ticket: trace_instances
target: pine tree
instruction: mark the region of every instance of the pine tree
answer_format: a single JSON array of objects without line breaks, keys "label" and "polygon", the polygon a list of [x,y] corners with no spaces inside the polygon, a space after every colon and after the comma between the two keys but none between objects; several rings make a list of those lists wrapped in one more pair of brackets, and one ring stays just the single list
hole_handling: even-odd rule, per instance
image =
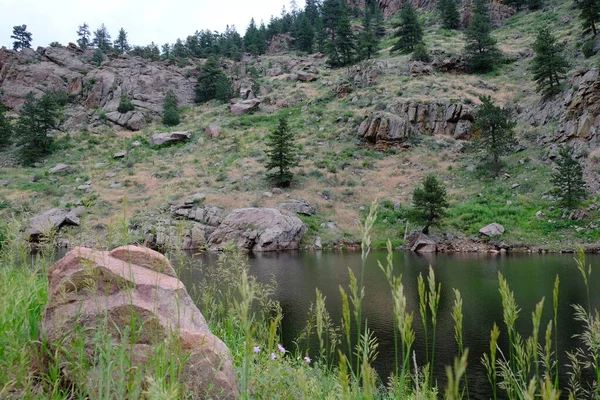
[{"label": "pine tree", "polygon": [[105,54],[110,50],[111,46],[110,41],[111,37],[105,25],[102,23],[101,27],[94,32],[94,37],[93,44]]},{"label": "pine tree", "polygon": [[392,51],[412,52],[417,44],[423,42],[423,32],[422,27],[418,20],[416,12],[411,2],[407,1],[404,5],[399,15],[400,19],[395,36],[399,39],[392,49]]},{"label": "pine tree", "polygon": [[356,41],[350,25],[350,20],[345,12],[341,17],[338,23],[336,36],[334,41],[329,45],[332,49],[327,62],[334,67],[351,65],[355,60],[356,46]]},{"label": "pine tree", "polygon": [[374,27],[377,38],[381,38],[385,36],[386,33],[384,23],[384,16],[382,11],[378,4],[378,0],[370,0],[370,8],[372,12]]},{"label": "pine tree", "polygon": [[552,174],[551,183],[555,186],[554,191],[556,196],[560,199],[560,203],[567,208],[574,208],[586,197],[585,182],[583,178],[583,168],[579,161],[574,156],[574,148],[569,146],[564,146],[559,151],[559,156],[557,160],[557,170]]},{"label": "pine tree", "polygon": [[373,18],[373,12],[372,8],[368,7],[365,10],[363,22],[363,31],[359,34],[358,41],[359,55],[361,59],[370,59],[373,54],[377,51],[379,40],[377,36],[375,22]]},{"label": "pine tree", "polygon": [[225,74],[221,74],[217,79],[215,83],[215,99],[220,101],[226,103],[233,97],[232,82]]},{"label": "pine tree", "polygon": [[319,52],[325,52],[326,48],[326,45],[328,37],[326,30],[324,26],[322,18],[318,18],[315,24],[315,32],[314,49]]},{"label": "pine tree", "polygon": [[491,170],[496,177],[500,172],[502,165],[500,157],[511,152],[515,143],[514,132],[515,122],[510,119],[510,112],[493,104],[489,96],[480,97],[482,104],[477,111],[472,129],[475,137],[475,147],[484,152],[484,158],[491,161]]},{"label": "pine tree", "polygon": [[580,17],[582,20],[583,33],[585,35],[591,32],[594,37],[597,35],[597,29],[596,25],[600,19],[600,2],[597,0],[574,0],[576,5],[580,10]]},{"label": "pine tree", "polygon": [[325,29],[329,36],[329,41],[334,42],[336,38],[336,33],[340,19],[341,19],[344,9],[340,0],[324,0],[322,8],[322,14],[323,24]]},{"label": "pine tree", "polygon": [[447,200],[447,194],[442,182],[437,179],[434,175],[427,175],[422,181],[421,186],[414,189],[413,194],[413,208],[412,215],[415,222],[420,223],[424,225],[422,232],[427,235],[431,226],[439,225],[445,214],[445,209],[449,207]]},{"label": "pine tree", "polygon": [[310,53],[312,49],[315,34],[314,33],[314,29],[311,23],[306,15],[302,14],[299,18],[298,26],[298,30],[296,34],[296,38],[295,43],[298,49],[305,52]]},{"label": "pine tree", "polygon": [[91,42],[90,37],[91,39],[91,33],[90,33],[88,24],[84,22],[84,24],[79,26],[77,32],[78,40],[77,38],[77,43],[80,48],[84,50],[85,50],[90,46]]},{"label": "pine tree", "polygon": [[527,3],[529,10],[533,11],[541,9],[543,6],[543,0],[528,0],[528,3]]},{"label": "pine tree", "polygon": [[114,43],[114,48],[118,49],[119,53],[124,53],[130,50],[130,47],[128,42],[127,33],[122,27],[119,31],[117,39]]},{"label": "pine tree", "polygon": [[6,109],[4,105],[0,102],[0,150],[7,147],[11,144],[13,134],[13,130],[12,126],[10,122],[7,118],[5,114]]},{"label": "pine tree", "polygon": [[537,89],[544,97],[550,97],[560,92],[560,81],[564,78],[569,66],[568,62],[562,53],[564,49],[565,45],[557,42],[557,40],[552,34],[549,28],[541,29],[533,46],[535,56],[533,60],[531,69],[535,80],[537,84]]},{"label": "pine tree", "polygon": [[224,75],[219,65],[218,61],[214,56],[210,56],[200,70],[198,77],[198,82],[196,88],[196,103],[203,103],[215,99],[217,90],[217,83]]},{"label": "pine tree", "polygon": [[9,37],[16,40],[13,43],[13,50],[17,50],[27,48],[31,48],[32,34],[27,31],[27,25],[24,24],[20,26],[13,26],[13,34]]},{"label": "pine tree", "polygon": [[266,138],[266,143],[268,148],[266,152],[267,158],[265,167],[267,171],[275,170],[267,173],[267,178],[275,182],[276,186],[287,187],[291,183],[293,176],[291,169],[299,164],[299,158],[295,141],[295,137],[289,128],[286,117],[280,117],[278,127],[271,131]]},{"label": "pine tree", "polygon": [[460,13],[458,9],[458,4],[456,0],[440,0],[438,3],[439,10],[441,17],[442,22],[442,26],[446,29],[458,29],[460,25]]},{"label": "pine tree", "polygon": [[100,48],[96,48],[93,53],[93,55],[91,61],[95,63],[98,66],[100,66],[104,60],[105,59],[105,55],[101,49]]},{"label": "pine tree", "polygon": [[317,1],[313,0],[306,0],[305,3],[304,13],[310,24],[314,24],[319,17],[319,10],[318,6]]},{"label": "pine tree", "polygon": [[475,0],[472,15],[471,23],[465,33],[465,51],[471,70],[475,72],[487,72],[493,69],[501,57],[501,53],[496,46],[496,41],[491,35],[492,30],[490,20],[488,6],[487,4],[488,0]]},{"label": "pine tree", "polygon": [[180,116],[178,106],[178,100],[176,95],[172,89],[169,89],[164,99],[163,104],[163,117],[162,121],[164,125],[169,126],[177,126],[180,122]]},{"label": "pine tree", "polygon": [[41,99],[36,100],[32,92],[27,97],[26,101],[20,113],[19,121],[16,128],[16,132],[18,136],[18,143],[20,146],[20,155],[22,162],[26,165],[30,165],[52,152],[53,139],[49,134],[51,130],[55,129],[58,119],[58,113],[57,106],[52,95],[48,94],[43,95]]}]

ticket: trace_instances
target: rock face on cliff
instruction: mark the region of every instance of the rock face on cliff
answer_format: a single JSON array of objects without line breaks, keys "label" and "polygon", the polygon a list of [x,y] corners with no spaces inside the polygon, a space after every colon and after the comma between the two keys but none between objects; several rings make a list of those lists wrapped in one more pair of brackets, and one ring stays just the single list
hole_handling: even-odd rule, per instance
[{"label": "rock face on cliff", "polygon": [[402,142],[412,135],[420,134],[431,135],[448,135],[461,140],[470,138],[471,126],[474,120],[474,109],[470,106],[460,103],[439,102],[435,103],[405,102],[389,105],[386,112],[380,112],[366,118],[359,127],[358,135],[373,143],[381,142]]},{"label": "rock face on cliff", "polygon": [[[83,336],[85,349],[83,357],[87,357],[92,365],[98,349],[91,339],[98,330],[116,345],[128,344],[132,368],[145,370],[148,359],[153,356],[155,347],[173,342],[184,354],[185,363],[180,378],[186,392],[198,398],[236,399],[238,395],[236,376],[229,349],[221,340],[212,334],[203,316],[193,303],[182,282],[177,279],[174,269],[165,257],[149,249],[127,246],[108,252],[96,251],[85,248],[75,248],[49,269],[49,300],[43,316],[41,334],[46,338],[52,353],[64,358]],[[92,397],[98,396],[99,378],[93,369],[82,382]],[[130,323],[136,320],[136,342],[121,337]],[[67,379],[79,372],[69,369],[71,363],[65,362],[63,372]]]},{"label": "rock face on cliff", "polygon": [[[127,129],[138,130],[144,127],[148,122],[161,116],[163,99],[169,88],[174,91],[181,106],[192,105],[194,100],[195,66],[181,68],[170,65],[166,62],[153,62],[125,54],[106,61],[99,67],[91,62],[92,50],[83,51],[71,43],[68,47],[51,47],[19,52],[0,48],[0,100],[11,109],[20,110],[28,93],[32,92],[39,98],[45,91],[66,92],[71,100],[64,111],[65,119],[60,128],[67,130],[77,128],[85,122],[90,122],[90,129],[107,122]],[[116,111],[122,94],[128,95],[135,107],[134,111],[122,114]]]},{"label": "rock face on cliff", "polygon": [[216,249],[228,242],[234,242],[237,247],[259,252],[297,249],[300,241],[308,229],[298,217],[281,214],[280,210],[269,208],[245,208],[232,211],[211,235],[208,241],[209,247]]},{"label": "rock face on cliff", "polygon": [[569,144],[575,147],[576,153],[580,155],[589,153],[600,147],[600,71],[596,69],[583,69],[574,74],[569,83],[569,87],[564,94],[553,100],[540,103],[539,107],[533,109],[524,115],[525,120],[534,126],[538,126],[555,122],[559,125],[554,134],[541,137],[541,143],[546,145],[548,155],[551,159],[558,154],[557,147],[562,144]]},{"label": "rock face on cliff", "polygon": [[[501,3],[503,2],[493,0],[490,4],[490,18],[494,27],[499,27],[509,18],[515,14],[516,10]],[[407,0],[376,0],[385,17],[391,17],[398,14]],[[437,6],[438,0],[408,0],[412,3],[414,7],[427,10],[434,10]],[[471,4],[471,0],[462,0],[460,8],[462,17],[461,19],[465,25],[469,24],[471,12],[470,10]],[[366,0],[346,0],[346,4],[350,7],[364,9]]]}]

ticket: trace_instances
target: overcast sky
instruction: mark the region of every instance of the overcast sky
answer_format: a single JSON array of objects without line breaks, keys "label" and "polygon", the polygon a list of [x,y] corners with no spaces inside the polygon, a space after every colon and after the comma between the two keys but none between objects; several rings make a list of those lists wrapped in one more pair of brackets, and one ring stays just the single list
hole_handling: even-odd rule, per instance
[{"label": "overcast sky", "polygon": [[[157,44],[172,43],[178,38],[184,38],[198,30],[206,29],[224,31],[227,24],[236,26],[239,33],[243,35],[250,18],[254,17],[258,24],[261,19],[268,23],[271,15],[279,16],[284,5],[289,9],[289,0],[101,0],[97,1],[85,0],[0,0],[0,46],[12,47],[12,26],[26,24],[28,29],[33,35],[32,47],[45,46],[55,40],[65,45],[77,39],[76,32],[79,25],[87,21],[91,31],[96,30],[103,22],[107,27],[114,41],[121,26],[127,31],[130,44],[145,45],[153,41]],[[305,1],[296,0],[299,4]]]}]

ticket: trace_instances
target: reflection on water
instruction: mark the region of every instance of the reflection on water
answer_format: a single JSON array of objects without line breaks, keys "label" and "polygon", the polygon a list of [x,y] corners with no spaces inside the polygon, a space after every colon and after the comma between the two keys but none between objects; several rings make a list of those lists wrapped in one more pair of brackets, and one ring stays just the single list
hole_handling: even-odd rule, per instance
[{"label": "reflection on water", "polygon": [[[526,337],[532,332],[531,312],[542,297],[546,298],[541,328],[542,336],[548,322],[552,317],[552,290],[556,275],[560,275],[559,314],[559,327],[558,336],[561,367],[565,364],[564,351],[579,344],[572,337],[579,329],[579,324],[573,321],[572,303],[586,304],[584,284],[573,260],[573,255],[541,255],[517,254],[509,255],[463,254],[421,256],[407,252],[396,252],[394,256],[395,274],[402,274],[409,308],[415,315],[416,346],[417,360],[424,360],[424,337],[418,309],[417,277],[421,273],[426,275],[429,264],[434,267],[437,280],[443,284],[439,309],[436,355],[436,377],[443,386],[445,379],[444,365],[451,365],[457,352],[451,311],[454,299],[453,288],[459,289],[463,295],[464,337],[465,347],[469,348],[469,364],[468,373],[471,399],[489,399],[491,394],[484,367],[480,364],[480,358],[489,348],[489,333],[494,323],[504,329],[500,296],[498,292],[498,271],[505,276],[522,310],[517,323],[518,330]],[[335,322],[341,320],[341,302],[338,286],[348,286],[348,267],[359,276],[361,263],[360,253],[343,251],[323,252],[291,252],[256,254],[250,256],[251,271],[261,282],[267,282],[274,278],[278,284],[275,296],[283,308],[283,340],[286,347],[293,348],[293,342],[304,327],[310,305],[315,299],[315,288],[319,289],[326,297],[327,308]],[[385,277],[377,265],[378,260],[385,265],[386,251],[373,251],[367,261],[364,274],[365,296],[363,315],[379,340],[379,354],[375,366],[384,380],[394,367],[393,324],[391,294]],[[200,282],[202,276],[201,267],[184,273],[182,279],[187,286]],[[597,308],[600,304],[600,294],[593,290],[600,282],[600,272],[592,275],[592,304]],[[213,254],[198,256],[202,263],[216,263],[217,256]],[[600,268],[600,256],[588,256],[588,260],[596,269]],[[500,346],[505,349],[507,345],[507,338],[504,330],[500,335]],[[567,383],[564,372],[561,381]]]}]

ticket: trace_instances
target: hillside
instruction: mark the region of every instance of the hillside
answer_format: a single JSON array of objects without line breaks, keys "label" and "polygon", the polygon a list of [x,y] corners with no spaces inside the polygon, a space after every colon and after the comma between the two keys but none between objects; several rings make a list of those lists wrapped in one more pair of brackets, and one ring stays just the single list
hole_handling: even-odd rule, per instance
[{"label": "hillside", "polygon": [[[412,63],[409,56],[389,53],[393,42],[391,26],[374,59],[347,68],[329,69],[321,54],[297,55],[291,52],[257,56],[246,55],[241,62],[223,62],[239,96],[254,84],[261,107],[252,114],[236,116],[229,109],[230,105],[213,102],[195,106],[193,89],[200,59],[181,67],[124,55],[96,67],[88,61],[90,56],[73,47],[25,52],[0,51],[0,99],[16,112],[29,91],[64,90],[70,97],[58,137],[61,148],[31,168],[15,163],[15,147],[0,154],[0,206],[3,217],[25,218],[54,207],[86,206],[80,226],[60,231],[70,244],[110,244],[112,229],[126,215],[132,242],[157,241],[159,232],[171,237],[190,235],[191,221],[182,218],[171,206],[202,192],[206,208],[219,207],[219,216],[244,207],[275,207],[288,199],[304,200],[318,207],[315,215],[300,217],[309,229],[301,245],[312,247],[318,236],[324,246],[354,245],[361,240],[357,221],[367,214],[371,201],[379,200],[380,210],[374,234],[377,247],[389,239],[397,246],[405,243],[405,232],[419,227],[407,223],[413,188],[430,172],[442,178],[448,190],[451,207],[442,227],[433,233],[441,239],[440,250],[477,250],[485,247],[477,231],[494,221],[503,225],[507,232],[491,248],[573,249],[577,244],[591,249],[599,247],[600,139],[598,128],[600,81],[596,68],[600,56],[585,59],[580,52],[580,27],[569,2],[549,1],[545,9],[535,12],[521,11],[493,32],[509,61],[486,75],[467,74],[455,68],[464,44],[462,33],[440,29],[433,11],[422,10],[426,42],[434,59],[430,66]],[[481,156],[470,151],[469,128],[481,95],[490,96],[496,103],[511,108],[517,122],[518,150],[506,158],[506,165],[499,179],[487,178],[478,167]],[[566,41],[571,66],[564,92],[551,101],[542,102],[531,78],[532,43],[539,28],[548,24],[559,39]],[[550,193],[553,158],[560,143],[573,143],[585,164],[589,198],[573,216],[559,208]],[[265,137],[282,115],[288,116],[302,155],[292,186],[279,193],[264,177]],[[181,125],[171,130],[159,122],[163,97],[168,89],[175,89],[184,111]],[[182,131],[192,133],[192,140],[166,147],[152,147],[149,142],[155,133]],[[398,128],[386,138],[377,136],[361,137],[377,117]],[[131,94],[136,110],[125,117],[116,111],[121,93]],[[49,169],[62,162],[72,167],[67,174],[50,174]],[[221,134],[206,136],[206,128],[216,123]],[[128,153],[117,158],[115,154],[124,150]],[[252,79],[252,68],[259,73]]]}]

